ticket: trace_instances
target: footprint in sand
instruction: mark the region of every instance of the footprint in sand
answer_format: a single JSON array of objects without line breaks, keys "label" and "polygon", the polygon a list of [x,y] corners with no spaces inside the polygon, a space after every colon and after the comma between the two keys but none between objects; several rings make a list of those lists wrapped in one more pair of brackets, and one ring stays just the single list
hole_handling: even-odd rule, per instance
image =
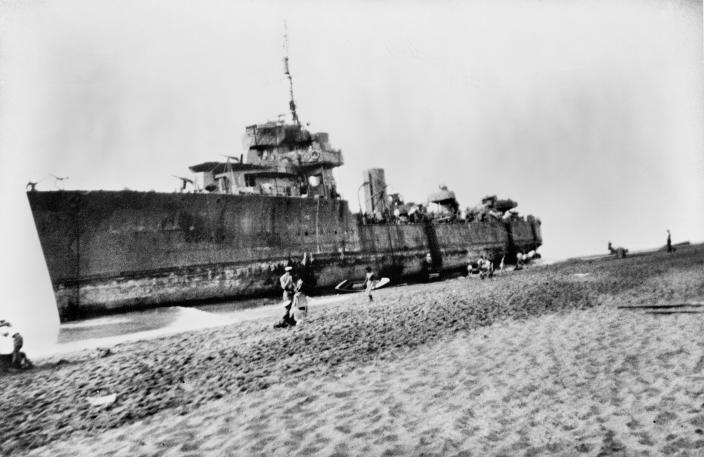
[{"label": "footprint in sand", "polygon": [[657,415],[653,422],[654,423],[658,425],[663,425],[667,424],[671,422],[677,418],[677,414],[667,411],[666,411]]}]

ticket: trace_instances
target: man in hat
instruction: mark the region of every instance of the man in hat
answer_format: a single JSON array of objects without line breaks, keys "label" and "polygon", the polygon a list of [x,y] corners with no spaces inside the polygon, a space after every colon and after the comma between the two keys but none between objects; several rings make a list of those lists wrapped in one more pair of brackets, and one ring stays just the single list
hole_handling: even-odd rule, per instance
[{"label": "man in hat", "polygon": [[292,306],[295,293],[295,283],[292,274],[293,267],[288,263],[284,269],[284,273],[280,278],[280,285],[283,291],[283,298],[285,310],[285,313],[281,321],[273,326],[276,328],[282,328],[296,325],[295,319],[291,316],[290,311]]}]

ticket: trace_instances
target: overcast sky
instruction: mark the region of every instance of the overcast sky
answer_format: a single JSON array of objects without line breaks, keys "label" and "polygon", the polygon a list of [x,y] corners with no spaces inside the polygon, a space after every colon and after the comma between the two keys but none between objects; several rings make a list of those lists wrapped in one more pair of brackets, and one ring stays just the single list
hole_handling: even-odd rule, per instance
[{"label": "overcast sky", "polygon": [[[22,301],[44,300],[52,291],[24,193],[26,181],[45,179],[49,173],[70,177],[65,188],[172,191],[178,184],[171,174],[184,175],[189,165],[241,152],[243,127],[287,113],[287,86],[282,67],[283,23],[288,22],[291,68],[300,118],[314,131],[328,131],[333,146],[342,149],[346,164],[335,172],[339,189],[354,211],[364,168],[383,167],[391,190],[420,203],[442,183],[455,191],[462,207],[474,205],[487,193],[515,199],[521,211],[543,219],[544,255],[553,258],[605,252],[607,240],[634,250],[663,245],[668,227],[676,241],[704,239],[704,115],[701,1],[575,1],[375,2],[85,1],[0,1],[0,168],[3,222],[0,235],[4,245],[0,271],[7,290],[0,296]],[[53,178],[46,178],[38,189],[54,189]]]}]

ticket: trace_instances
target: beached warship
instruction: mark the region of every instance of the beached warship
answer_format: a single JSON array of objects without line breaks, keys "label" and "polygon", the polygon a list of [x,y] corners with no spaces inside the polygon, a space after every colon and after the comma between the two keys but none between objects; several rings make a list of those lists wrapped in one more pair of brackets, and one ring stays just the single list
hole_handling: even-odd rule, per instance
[{"label": "beached warship", "polygon": [[[306,276],[310,289],[329,290],[344,279],[363,277],[366,265],[393,279],[419,277],[429,267],[436,271],[465,270],[468,258],[484,254],[497,261],[505,256],[509,262],[517,252],[534,250],[542,244],[539,220],[503,213],[512,217],[475,217],[472,222],[458,218],[458,206],[452,193],[444,189],[429,198],[441,213],[433,218],[387,196],[383,170],[373,169],[365,172],[366,213],[353,215],[337,191],[332,169],[343,164],[342,152],[331,147],[327,133],[314,133],[303,127],[298,119],[287,58],[283,60],[291,91],[291,119],[246,126],[244,154],[223,161],[201,163],[190,167],[196,179],[183,178],[183,191],[170,193],[135,191],[38,191],[32,187],[27,194],[55,294],[61,321],[97,314],[176,304],[201,303],[207,300],[239,298],[280,293],[278,279],[286,263],[307,257]],[[484,203],[484,209],[490,213],[496,210],[497,200]],[[429,252],[432,258],[431,266],[424,260]]]}]

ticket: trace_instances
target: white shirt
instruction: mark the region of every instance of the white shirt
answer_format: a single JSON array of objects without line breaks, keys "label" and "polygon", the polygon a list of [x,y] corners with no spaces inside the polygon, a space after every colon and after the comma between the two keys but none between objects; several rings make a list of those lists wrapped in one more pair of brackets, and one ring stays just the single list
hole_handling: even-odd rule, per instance
[{"label": "white shirt", "polygon": [[14,349],[14,342],[12,336],[13,333],[15,333],[11,327],[0,327],[0,354],[9,354],[13,353]]}]

